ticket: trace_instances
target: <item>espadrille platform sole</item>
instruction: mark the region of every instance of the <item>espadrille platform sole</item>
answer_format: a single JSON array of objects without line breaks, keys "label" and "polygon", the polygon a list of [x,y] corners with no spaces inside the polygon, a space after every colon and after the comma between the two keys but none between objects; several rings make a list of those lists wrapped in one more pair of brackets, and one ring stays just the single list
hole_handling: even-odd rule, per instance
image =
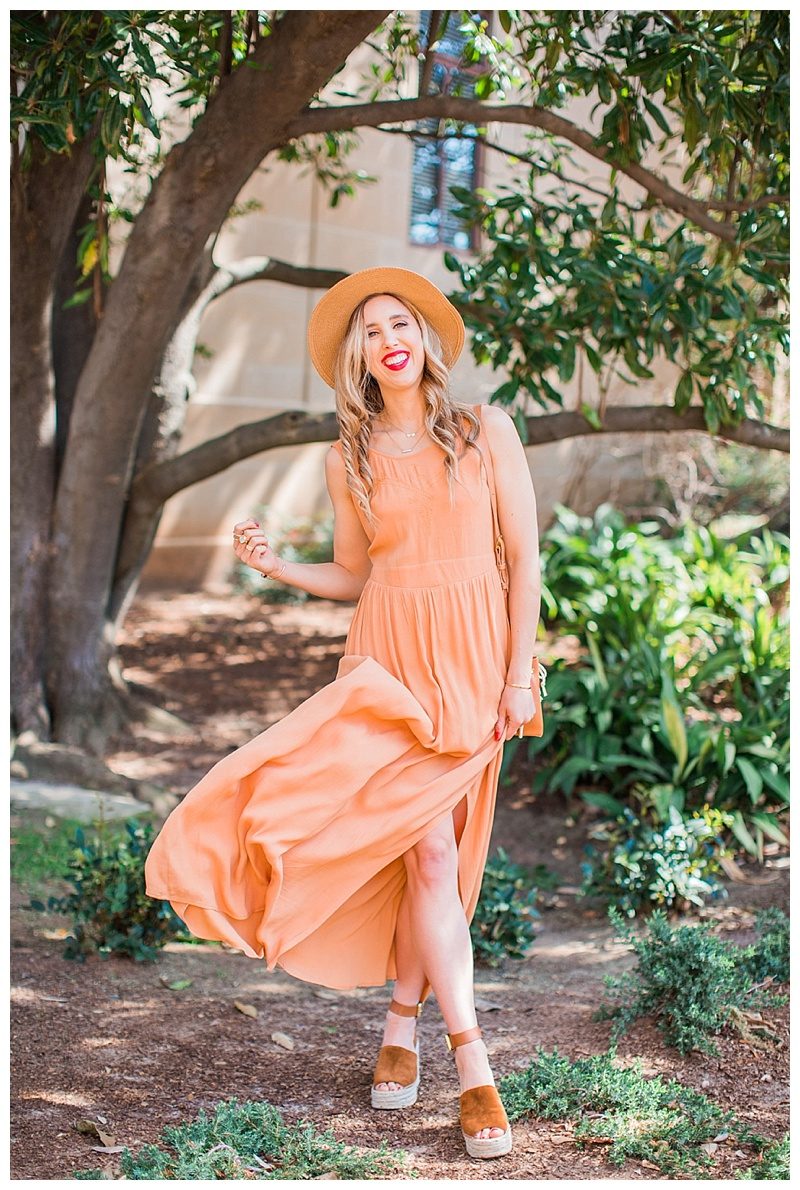
[{"label": "espadrille platform sole", "polygon": [[[420,1080],[419,1041],[415,1024],[413,1050],[396,1045],[386,1045],[381,1047],[372,1080],[371,1095],[371,1107],[382,1109],[398,1109],[411,1106],[416,1102]],[[421,1002],[414,1006],[404,1005],[393,999],[388,1009],[397,1015],[419,1017],[422,1007]],[[384,1082],[396,1082],[402,1085],[395,1090],[380,1089],[375,1085]]]},{"label": "espadrille platform sole", "polygon": [[[500,1157],[510,1152],[512,1148],[512,1135],[510,1125],[500,1097],[494,1084],[483,1084],[469,1088],[461,1093],[459,1103],[461,1128],[468,1156],[481,1159]],[[453,1050],[481,1037],[483,1031],[477,1025],[457,1033],[445,1035],[447,1049]],[[503,1128],[502,1136],[482,1138],[474,1134],[485,1128]]]}]

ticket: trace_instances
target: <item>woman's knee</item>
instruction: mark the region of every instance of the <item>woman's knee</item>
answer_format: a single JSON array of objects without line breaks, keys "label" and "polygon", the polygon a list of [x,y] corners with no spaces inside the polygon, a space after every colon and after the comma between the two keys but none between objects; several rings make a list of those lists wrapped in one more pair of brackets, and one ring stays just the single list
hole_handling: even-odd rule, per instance
[{"label": "woman's knee", "polygon": [[452,817],[448,817],[443,826],[434,830],[417,842],[404,856],[408,875],[410,881],[431,888],[436,888],[451,884],[457,872],[457,849],[453,829]]}]

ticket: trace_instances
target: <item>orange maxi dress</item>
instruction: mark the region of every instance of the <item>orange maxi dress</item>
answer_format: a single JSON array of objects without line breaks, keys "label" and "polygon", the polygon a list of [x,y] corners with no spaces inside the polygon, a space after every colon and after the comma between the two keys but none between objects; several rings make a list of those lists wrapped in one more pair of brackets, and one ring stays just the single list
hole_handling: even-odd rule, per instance
[{"label": "orange maxi dress", "polygon": [[221,940],[304,981],[340,989],[382,985],[396,977],[394,934],[407,876],[402,855],[466,798],[466,816],[458,844],[458,891],[468,922],[473,919],[488,851],[504,740],[492,734],[510,660],[510,630],[494,549],[489,483],[495,480],[482,420],[478,440],[486,466],[472,446],[462,456],[451,509],[442,449],[435,443],[398,458],[372,448],[373,511],[380,521],[374,530],[355,506],[369,538],[372,571],[357,602],[335,679],[242,747],[220,760],[172,811],[152,845],[145,867],[147,895],[168,901],[196,937]]}]

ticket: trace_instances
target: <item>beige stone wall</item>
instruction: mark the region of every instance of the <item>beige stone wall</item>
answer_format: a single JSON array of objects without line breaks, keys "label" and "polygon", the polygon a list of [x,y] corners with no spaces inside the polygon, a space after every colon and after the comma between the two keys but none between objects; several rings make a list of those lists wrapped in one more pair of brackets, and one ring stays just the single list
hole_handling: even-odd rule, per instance
[{"label": "beige stone wall", "polygon": [[[380,264],[402,266],[419,271],[447,290],[454,281],[441,262],[442,249],[408,244],[412,146],[402,138],[367,129],[352,162],[380,179],[331,210],[320,186],[295,166],[273,160],[251,179],[238,201],[259,200],[263,209],[235,218],[220,236],[215,257],[222,264],[257,254],[295,263],[351,271]],[[333,394],[314,372],[305,348],[306,323],[320,293],[259,280],[242,285],[216,300],[204,318],[199,340],[212,356],[195,360],[195,388],[189,404],[185,443],[186,448],[244,423],[288,409],[333,411]],[[242,462],[172,498],[166,506],[155,545],[143,575],[143,588],[167,587],[185,589],[224,584],[230,577],[233,555],[230,547],[232,523],[266,504],[280,517],[332,512],[324,481],[323,459],[328,445],[321,443],[271,451]],[[648,498],[652,485],[653,442],[643,435],[588,437],[528,449],[542,528],[550,521],[554,504],[562,501],[585,513],[607,498],[630,503]],[[631,389],[615,378],[607,394],[608,403],[669,403],[679,372],[666,361],[658,366],[656,377]],[[467,348],[453,373],[453,390],[460,400],[485,402],[504,377],[476,367]],[[598,403],[597,377],[586,365],[564,389],[564,408]],[[576,150],[574,174],[603,186],[608,174],[600,164]],[[489,186],[508,175],[506,158],[487,152],[484,179]],[[493,129],[504,144],[525,144],[521,130]],[[565,113],[580,124],[588,121],[588,101]],[[676,450],[685,444],[660,435],[657,451]],[[627,182],[624,193],[633,201],[641,198],[639,187]]]}]

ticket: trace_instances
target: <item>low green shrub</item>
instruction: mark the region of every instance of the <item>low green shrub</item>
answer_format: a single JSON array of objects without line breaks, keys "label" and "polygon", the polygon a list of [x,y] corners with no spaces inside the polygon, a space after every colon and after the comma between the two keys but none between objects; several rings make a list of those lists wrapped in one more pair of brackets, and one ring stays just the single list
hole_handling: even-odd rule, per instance
[{"label": "low green shrub", "polygon": [[74,891],[63,897],[50,896],[46,903],[32,899],[29,907],[70,915],[73,933],[66,940],[64,957],[84,962],[87,954],[98,953],[105,957],[112,953],[126,955],[138,961],[157,959],[158,950],[168,942],[184,934],[185,926],[166,901],[158,901],[146,895],[144,864],[154,836],[154,827],[150,822],[125,821],[123,835],[111,835],[102,825],[95,838],[87,839],[82,827],[76,830],[72,854],[65,877],[73,886]]},{"label": "low green shrub", "polygon": [[788,982],[790,977],[790,931],[788,918],[782,910],[774,906],[756,912],[755,927],[759,936],[755,944],[748,948],[743,958],[745,967],[753,983],[759,983],[769,978],[776,984]]},{"label": "low green shrub", "polygon": [[536,761],[535,791],[584,794],[582,786],[612,792],[621,799],[637,784],[672,784],[685,790],[687,808],[699,810],[706,802],[731,815],[728,830],[740,846],[762,861],[765,838],[788,844],[783,824],[788,803],[789,697],[788,537],[765,530],[744,543],[720,537],[707,527],[688,524],[671,540],[660,537],[658,523],[627,524],[619,512],[604,504],[591,519],[561,508],[542,542],[543,612],[559,630],[575,634],[584,652],[578,665],[550,667],[544,736],[525,745]]},{"label": "low green shrub", "polygon": [[487,860],[479,900],[470,926],[470,930],[476,962],[496,968],[508,957],[523,958],[535,938],[533,921],[540,916],[535,907],[538,891],[531,881],[531,872],[525,867],[511,862],[503,847],[498,847],[495,855]]},{"label": "low green shrub", "polygon": [[[306,1180],[331,1176],[338,1179],[414,1178],[418,1175],[405,1165],[405,1152],[388,1150],[384,1141],[378,1149],[360,1150],[337,1141],[331,1130],[320,1132],[308,1121],[286,1124],[279,1110],[267,1102],[240,1101],[233,1098],[217,1105],[210,1118],[202,1108],[193,1122],[163,1128],[160,1145],[146,1144],[134,1155],[126,1145],[120,1157],[122,1178],[134,1180]],[[96,1180],[105,1176],[99,1169],[74,1173],[77,1179]]]},{"label": "low green shrub", "polygon": [[759,944],[744,948],[715,935],[707,925],[671,927],[663,910],[655,909],[647,922],[647,933],[637,938],[618,910],[612,905],[607,912],[619,940],[627,942],[637,956],[637,967],[618,976],[604,976],[609,998],[596,1012],[594,1019],[613,1019],[611,1042],[616,1042],[640,1016],[653,1016],[667,1043],[685,1054],[692,1050],[718,1056],[719,1050],[711,1038],[728,1025],[738,1026],[743,1011],[786,1002],[784,997],[774,995],[769,989],[775,978],[760,986],[776,968],[775,955],[783,949],[770,934],[784,936],[786,926],[773,915],[756,922],[763,935]]},{"label": "low green shrub", "polygon": [[765,1142],[746,1126],[738,1123],[732,1112],[722,1110],[701,1093],[672,1080],[643,1077],[641,1059],[625,1069],[614,1064],[616,1050],[572,1061],[555,1050],[549,1055],[538,1046],[537,1056],[526,1069],[501,1078],[497,1086],[510,1121],[532,1115],[543,1119],[576,1121],[572,1136],[578,1147],[602,1139],[608,1162],[620,1166],[628,1159],[653,1162],[667,1177],[682,1175],[705,1176],[712,1159],[702,1147],[723,1130],[739,1142],[760,1149]]},{"label": "low green shrub", "polygon": [[[581,895],[602,897],[631,918],[640,910],[655,906],[684,909],[691,905],[702,906],[707,900],[727,896],[727,890],[716,878],[721,869],[720,860],[728,854],[723,845],[723,835],[731,817],[708,805],[686,818],[674,802],[668,805],[666,821],[649,822],[626,805],[615,803],[616,817],[595,827],[585,850],[589,858],[582,865],[583,879]],[[657,786],[650,794],[659,794]],[[672,787],[666,787],[674,797]]]},{"label": "low green shrub", "polygon": [[759,1160],[746,1171],[737,1171],[733,1174],[735,1179],[746,1180],[790,1180],[790,1138],[788,1134],[780,1140],[768,1145],[764,1150]]}]

